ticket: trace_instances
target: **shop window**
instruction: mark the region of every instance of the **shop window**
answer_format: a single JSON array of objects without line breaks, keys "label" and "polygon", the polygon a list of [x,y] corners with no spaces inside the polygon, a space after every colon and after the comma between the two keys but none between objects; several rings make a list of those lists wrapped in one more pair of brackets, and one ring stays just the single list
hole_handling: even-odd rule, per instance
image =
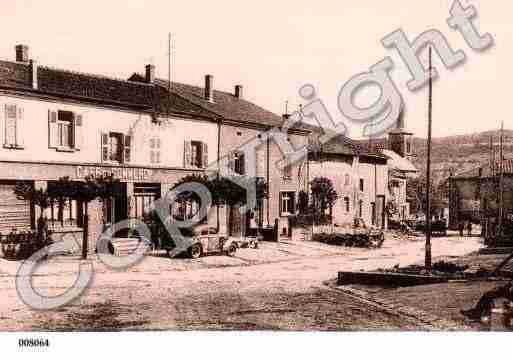
[{"label": "shop window", "polygon": [[[83,226],[83,207],[79,201],[63,198],[54,198],[50,203],[49,207],[46,211],[46,215],[49,221],[49,225],[56,227]],[[53,182],[48,182],[48,191],[55,194],[58,193],[57,184]]]},{"label": "shop window", "polygon": [[134,212],[136,218],[143,218],[146,214],[150,213],[153,208],[154,210],[154,202],[160,198],[161,188],[160,184],[157,183],[153,184],[141,183],[143,184],[134,184],[133,208]]},{"label": "shop window", "polygon": [[358,203],[358,216],[359,218],[363,218],[363,202],[361,199]]},{"label": "shop window", "polygon": [[129,163],[131,160],[131,143],[132,141],[131,136],[124,135],[120,133],[111,132],[109,133],[102,133],[101,137],[102,141],[102,162],[123,163]]},{"label": "shop window", "polygon": [[295,193],[293,192],[281,192],[280,195],[280,212],[282,216],[285,216],[290,215],[295,213]]},{"label": "shop window", "polygon": [[20,125],[22,121],[23,117],[23,109],[16,105],[5,105],[5,111],[4,134],[4,147],[8,148],[19,149],[23,149],[22,134],[20,130]]},{"label": "shop window", "polygon": [[161,139],[157,137],[150,139],[150,163],[155,164],[160,164],[161,162]]}]

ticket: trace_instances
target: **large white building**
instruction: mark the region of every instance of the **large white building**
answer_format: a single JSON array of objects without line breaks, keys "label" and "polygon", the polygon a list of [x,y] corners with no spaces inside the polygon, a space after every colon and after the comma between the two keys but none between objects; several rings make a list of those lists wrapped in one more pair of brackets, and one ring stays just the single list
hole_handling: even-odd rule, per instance
[{"label": "large white building", "polygon": [[[229,149],[234,150],[237,143],[232,137],[241,137],[249,129],[262,132],[272,127],[281,125],[281,118],[243,99],[241,87],[233,94],[213,90],[213,77],[206,76],[206,89],[201,89],[199,97],[195,87],[177,84],[169,94],[166,84],[155,78],[155,67],[148,65],[144,74],[124,80],[60,70],[39,65],[29,59],[28,46],[16,46],[16,61],[0,61],[0,185],[0,233],[5,234],[13,228],[35,227],[35,220],[39,215],[33,205],[17,199],[13,192],[16,181],[25,181],[39,188],[46,188],[63,176],[81,182],[87,175],[112,174],[121,180],[125,195],[107,204],[108,221],[142,217],[155,199],[165,194],[175,183],[188,174],[200,174]],[[273,177],[277,170],[269,157],[277,158],[275,145],[270,144],[262,151],[263,175],[270,184],[271,194],[266,203],[265,221],[259,221],[262,225],[271,224],[282,217],[279,201],[282,184]],[[84,204],[72,202],[66,204],[65,209],[51,208],[46,213],[55,231],[82,233]],[[94,240],[101,229],[101,203],[95,202],[90,204],[91,239]],[[290,136],[306,144],[307,131],[292,130]],[[294,177],[285,190],[298,192],[298,179]],[[226,128],[234,128],[233,133],[224,135]]]}]

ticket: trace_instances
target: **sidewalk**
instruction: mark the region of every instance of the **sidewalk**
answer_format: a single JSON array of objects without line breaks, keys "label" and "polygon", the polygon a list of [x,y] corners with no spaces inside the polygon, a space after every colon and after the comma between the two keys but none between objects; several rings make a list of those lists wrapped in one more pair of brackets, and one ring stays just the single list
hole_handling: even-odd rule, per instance
[{"label": "sidewalk", "polygon": [[[494,314],[490,329],[480,323],[470,322],[461,314],[459,310],[472,308],[483,294],[497,286],[505,284],[505,281],[481,280],[477,281],[454,281],[447,283],[398,288],[386,288],[357,285],[353,285],[340,288],[357,293],[362,296],[406,312],[417,311],[417,315],[427,322],[437,322],[443,319],[462,327],[454,329],[461,331],[463,327],[469,330],[485,330],[502,331],[509,330],[502,325],[500,314]],[[481,254],[472,254],[456,259],[447,259],[454,263],[469,265],[471,270],[480,267],[492,270],[508,255],[500,254],[485,255]],[[502,301],[497,301],[496,307],[500,309]]]}]

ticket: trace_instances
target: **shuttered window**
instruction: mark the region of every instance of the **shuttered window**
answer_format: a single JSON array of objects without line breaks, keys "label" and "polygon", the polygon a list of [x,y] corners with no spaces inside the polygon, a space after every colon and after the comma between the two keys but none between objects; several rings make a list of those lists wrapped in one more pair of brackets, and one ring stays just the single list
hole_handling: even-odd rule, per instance
[{"label": "shuttered window", "polygon": [[78,150],[82,147],[83,137],[83,119],[82,115],[69,111],[58,111],[48,110],[48,131],[49,147],[58,150],[73,151]]},{"label": "shuttered window", "polygon": [[291,180],[292,178],[292,167],[291,165],[287,165],[284,167],[283,174],[283,178],[286,180]]},{"label": "shuttered window", "polygon": [[150,163],[155,164],[160,164],[161,162],[161,139],[157,137],[150,139]]},{"label": "shuttered window", "polygon": [[187,167],[206,168],[208,165],[208,146],[206,143],[199,141],[185,141],[184,146],[184,166]]},{"label": "shuttered window", "polygon": [[16,105],[5,105],[4,111],[5,115],[4,128],[4,147],[15,148],[19,149],[23,148],[22,134],[21,127],[21,123],[23,119],[23,109]]},{"label": "shuttered window", "polygon": [[244,175],[246,171],[245,166],[245,156],[243,152],[235,152],[234,155],[234,165],[233,169],[237,174]]},{"label": "shuttered window", "polygon": [[282,216],[290,215],[295,213],[295,193],[293,192],[280,192],[280,212]]},{"label": "shuttered window", "polygon": [[112,132],[108,133],[104,132],[105,133],[101,133],[101,156],[102,162],[125,163],[130,163],[132,159],[132,136]]}]

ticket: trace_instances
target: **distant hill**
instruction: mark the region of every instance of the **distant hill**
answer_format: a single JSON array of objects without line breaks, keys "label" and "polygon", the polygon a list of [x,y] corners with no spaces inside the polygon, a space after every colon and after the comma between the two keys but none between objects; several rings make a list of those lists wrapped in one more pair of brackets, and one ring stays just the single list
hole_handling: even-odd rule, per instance
[{"label": "distant hill", "polygon": [[[432,143],[432,168],[435,177],[435,181],[439,181],[449,177],[451,173],[456,174],[469,170],[473,168],[488,164],[490,159],[490,137],[492,137],[497,161],[499,158],[499,145],[500,131],[488,131],[466,135],[461,135],[433,138]],[[427,140],[415,137],[413,143],[413,149],[416,156],[413,161],[416,167],[421,171],[426,171],[427,151]],[[504,130],[504,158],[513,158],[513,130]],[[381,139],[373,140],[371,146],[386,146],[386,139]],[[369,141],[357,141],[364,146],[368,145]]]}]

